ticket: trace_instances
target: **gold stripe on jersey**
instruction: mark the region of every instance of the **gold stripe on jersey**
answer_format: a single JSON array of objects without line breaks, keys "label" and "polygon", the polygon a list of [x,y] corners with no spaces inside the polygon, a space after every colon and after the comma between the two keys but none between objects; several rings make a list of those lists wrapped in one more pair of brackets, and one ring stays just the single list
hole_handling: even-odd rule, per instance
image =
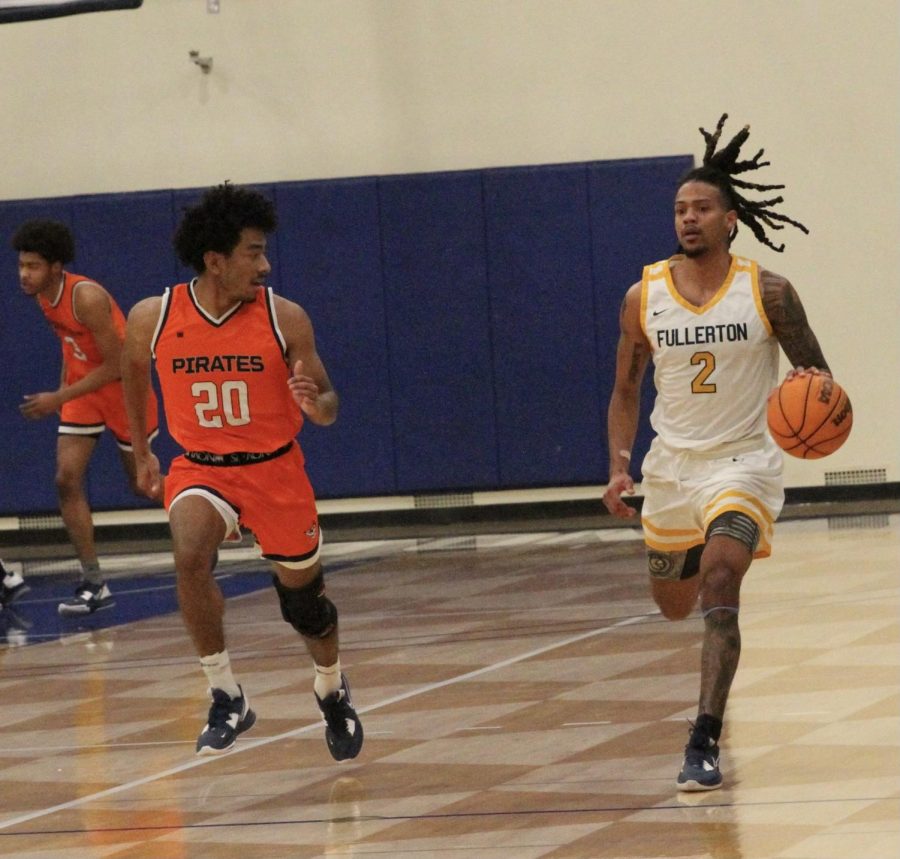
[{"label": "gold stripe on jersey", "polygon": [[765,310],[763,302],[757,263],[752,262],[753,270],[752,284],[754,300],[761,320],[768,333],[774,336],[774,331]]},{"label": "gold stripe on jersey", "polygon": [[[737,272],[748,270],[743,266],[739,265],[738,257],[732,257],[731,264],[728,272],[721,286],[708,302],[701,306],[694,305],[682,296],[676,289],[669,264],[664,265],[662,273],[665,277],[666,285],[673,300],[687,310],[696,315],[702,315],[716,305],[727,293]],[[676,255],[666,263],[676,262],[683,257]]]}]

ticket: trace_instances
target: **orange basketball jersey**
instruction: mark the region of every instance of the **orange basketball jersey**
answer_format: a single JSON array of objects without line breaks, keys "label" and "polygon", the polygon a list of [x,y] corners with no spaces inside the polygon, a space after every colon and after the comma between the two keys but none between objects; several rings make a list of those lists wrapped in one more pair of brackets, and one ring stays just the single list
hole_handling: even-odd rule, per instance
[{"label": "orange basketball jersey", "polygon": [[[102,364],[103,359],[91,331],[77,319],[74,307],[75,292],[79,284],[94,281],[81,275],[64,272],[62,287],[54,300],[48,300],[42,295],[38,295],[38,302],[45,316],[61,341],[65,374],[65,384],[70,385],[86,376],[89,372]],[[125,320],[123,312],[110,294],[109,296],[110,306],[113,323],[120,340],[124,340]]]},{"label": "orange basketball jersey", "polygon": [[288,387],[287,345],[278,325],[271,288],[259,288],[254,302],[238,304],[219,318],[213,318],[196,301],[193,282],[176,285],[164,293],[160,316],[151,346],[161,387],[168,428],[173,438],[187,451],[203,451],[219,454],[238,452],[272,452],[295,438],[303,423],[302,414]]}]

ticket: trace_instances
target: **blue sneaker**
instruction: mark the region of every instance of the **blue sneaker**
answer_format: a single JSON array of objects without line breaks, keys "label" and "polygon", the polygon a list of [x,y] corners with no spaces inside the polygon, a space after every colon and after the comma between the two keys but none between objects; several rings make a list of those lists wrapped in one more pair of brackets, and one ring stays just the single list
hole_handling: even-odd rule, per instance
[{"label": "blue sneaker", "polygon": [[705,747],[693,744],[693,739],[686,747],[682,768],[677,778],[676,786],[678,790],[689,792],[714,790],[720,788],[723,780],[719,767],[719,746],[707,737]]},{"label": "blue sneaker", "polygon": [[316,694],[316,699],[326,725],[326,741],[332,757],[338,761],[355,758],[359,753],[363,743],[363,730],[362,725],[353,707],[347,678],[341,674],[342,685],[340,689],[322,699]]},{"label": "blue sneaker", "polygon": [[256,714],[250,707],[241,687],[241,695],[237,698],[231,698],[225,691],[218,689],[210,690],[212,701],[208,716],[208,721],[198,738],[196,748],[196,755],[214,755],[226,752],[234,746],[237,736],[251,728],[256,720]]}]

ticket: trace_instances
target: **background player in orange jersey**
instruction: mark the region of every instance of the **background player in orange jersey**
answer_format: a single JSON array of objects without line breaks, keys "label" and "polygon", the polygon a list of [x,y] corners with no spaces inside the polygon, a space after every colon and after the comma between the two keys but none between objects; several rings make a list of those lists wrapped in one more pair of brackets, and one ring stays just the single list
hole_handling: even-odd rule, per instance
[{"label": "background player in orange jersey", "polygon": [[[18,252],[19,283],[26,295],[33,296],[61,342],[63,360],[60,384],[56,390],[25,395],[20,411],[27,419],[38,420],[59,413],[56,482],[62,518],[81,565],[83,577],[72,598],[58,605],[61,615],[84,615],[112,605],[115,601],[103,580],[95,547],[92,513],[84,485],[86,471],[100,435],[107,426],[116,439],[125,473],[132,488],[137,493],[135,465],[124,402],[120,366],[125,317],[112,296],[95,280],[63,270],[75,256],[73,236],[65,224],[49,220],[32,220],[21,225],[12,238],[12,248]],[[152,389],[146,393],[147,431],[146,444],[157,434],[157,404]]]},{"label": "background player in orange jersey", "polygon": [[[129,315],[122,368],[132,432],[146,437],[146,400],[152,360],[159,377],[169,432],[186,452],[173,460],[165,481],[165,502],[171,529],[181,613],[209,684],[212,703],[195,749],[200,755],[224,753],[256,720],[246,692],[233,676],[224,636],[224,599],[213,575],[217,547],[243,524],[253,531],[264,558],[271,560],[282,617],[302,635],[315,665],[314,692],[326,724],[326,742],[336,760],[357,757],[363,741],[363,729],[351,702],[349,684],[340,669],[337,610],[325,593],[320,555],[321,543],[315,500],[296,438],[305,417],[325,426],[336,420],[339,401],[316,349],[312,324],[304,309],[263,285],[271,267],[266,257],[266,235],[276,228],[274,205],[256,191],[225,184],[207,191],[199,204],[186,212],[174,239],[180,260],[196,269],[197,277],[137,304]],[[159,491],[160,465],[147,444],[135,444],[139,485],[151,496]]]}]

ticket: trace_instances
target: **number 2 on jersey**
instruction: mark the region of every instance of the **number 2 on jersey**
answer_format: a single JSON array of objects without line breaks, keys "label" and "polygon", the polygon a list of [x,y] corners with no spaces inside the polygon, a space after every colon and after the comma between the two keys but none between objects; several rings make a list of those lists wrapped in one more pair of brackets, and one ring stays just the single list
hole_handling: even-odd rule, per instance
[{"label": "number 2 on jersey", "polygon": [[691,356],[690,363],[695,366],[700,366],[700,370],[692,381],[691,386],[692,393],[716,393],[716,383],[708,383],[707,380],[715,369],[715,357],[711,352],[696,352]]},{"label": "number 2 on jersey", "polygon": [[242,426],[250,423],[248,393],[246,381],[224,381],[220,386],[213,382],[194,382],[191,388],[191,393],[197,400],[194,407],[200,426],[208,428],[221,428],[225,422],[230,426]]}]

